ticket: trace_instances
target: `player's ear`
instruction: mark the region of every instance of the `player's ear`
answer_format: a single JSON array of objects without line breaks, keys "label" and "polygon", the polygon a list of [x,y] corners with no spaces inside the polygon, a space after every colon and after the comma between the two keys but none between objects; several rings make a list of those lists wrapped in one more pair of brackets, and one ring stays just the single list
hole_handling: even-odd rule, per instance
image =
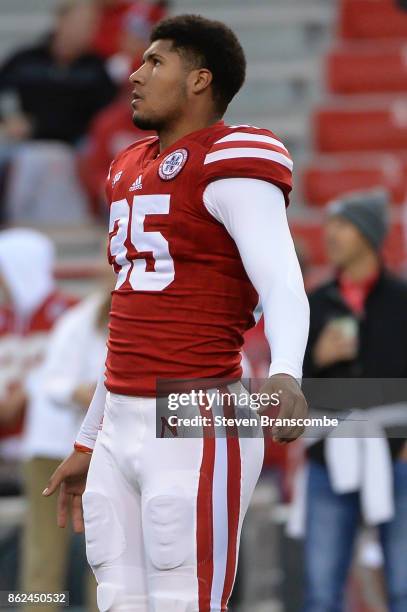
[{"label": "player's ear", "polygon": [[199,94],[206,90],[212,82],[212,73],[206,69],[202,68],[191,71],[189,78],[190,91],[194,94]]}]

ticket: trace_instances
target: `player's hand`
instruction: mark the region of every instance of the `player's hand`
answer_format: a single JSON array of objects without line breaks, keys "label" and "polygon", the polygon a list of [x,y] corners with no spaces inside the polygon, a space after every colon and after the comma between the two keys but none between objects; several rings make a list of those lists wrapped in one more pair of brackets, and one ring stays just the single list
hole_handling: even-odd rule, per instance
[{"label": "player's hand", "polygon": [[315,345],[313,356],[316,364],[319,368],[327,367],[335,363],[342,361],[348,361],[352,360],[356,357],[357,353],[358,344],[356,336],[348,336],[333,320],[324,327]]},{"label": "player's hand", "polygon": [[[302,419],[306,418],[308,412],[308,408],[306,400],[296,379],[287,374],[277,374],[270,377],[261,389],[260,393],[266,393],[269,395],[278,394],[279,400],[279,411],[276,418],[281,419]],[[304,426],[297,425],[289,427],[273,427],[272,432],[273,441],[281,443],[291,442],[297,439],[305,430]]]},{"label": "player's hand", "polygon": [[47,487],[42,493],[46,497],[52,496],[59,487],[57,515],[57,522],[58,526],[63,528],[67,525],[69,510],[71,514],[72,525],[75,532],[79,533],[84,531],[84,524],[82,506],[82,495],[85,489],[88,470],[91,458],[91,454],[89,454],[73,451],[58,467],[52,475],[48,483]]}]

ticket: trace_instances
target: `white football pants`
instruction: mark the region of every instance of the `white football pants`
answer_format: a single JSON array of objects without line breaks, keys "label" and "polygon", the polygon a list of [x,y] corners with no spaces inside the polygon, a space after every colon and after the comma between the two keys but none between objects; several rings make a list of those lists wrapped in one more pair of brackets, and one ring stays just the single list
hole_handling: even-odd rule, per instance
[{"label": "white football pants", "polygon": [[226,609],[235,578],[240,535],[243,519],[261,470],[264,452],[263,438],[156,438],[155,399],[123,396],[108,393],[102,430],[99,434],[92,458],[83,502],[88,560],[95,574],[98,584],[98,605],[101,612],[218,612]]}]

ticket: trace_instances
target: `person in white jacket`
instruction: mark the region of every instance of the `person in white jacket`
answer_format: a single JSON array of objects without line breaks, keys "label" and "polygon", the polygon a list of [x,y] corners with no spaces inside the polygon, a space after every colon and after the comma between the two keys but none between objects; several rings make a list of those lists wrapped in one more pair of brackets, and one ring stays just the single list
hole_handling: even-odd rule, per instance
[{"label": "person in white jacket", "polygon": [[[69,549],[70,533],[57,528],[54,518],[56,506],[45,502],[40,493],[41,485],[45,476],[56,467],[69,450],[75,438],[80,422],[94,392],[96,380],[104,362],[110,292],[105,289],[81,302],[60,319],[51,337],[47,354],[43,366],[30,380],[29,401],[23,448],[25,459],[26,493],[28,501],[24,538],[21,588],[26,592],[59,592],[63,590]],[[52,612],[47,604],[46,612]]]}]

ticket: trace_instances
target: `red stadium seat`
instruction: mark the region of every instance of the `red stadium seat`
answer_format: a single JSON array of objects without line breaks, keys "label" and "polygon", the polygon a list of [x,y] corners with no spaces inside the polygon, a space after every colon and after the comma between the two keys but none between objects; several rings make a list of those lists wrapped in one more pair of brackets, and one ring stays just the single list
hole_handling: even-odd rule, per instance
[{"label": "red stadium seat", "polygon": [[305,263],[308,265],[318,265],[325,264],[326,260],[322,229],[321,223],[303,223],[296,221],[290,223],[291,229],[296,246],[299,252],[303,255]]},{"label": "red stadium seat", "polygon": [[315,144],[318,151],[323,152],[386,151],[407,149],[407,98],[402,98],[389,101],[372,102],[371,100],[362,101],[352,104],[345,104],[323,108],[316,112],[314,118],[314,130]]},{"label": "red stadium seat", "polygon": [[407,37],[407,12],[403,11],[397,7],[395,0],[341,0],[340,20],[339,27],[341,36],[346,39],[402,39]]},{"label": "red stadium seat", "polygon": [[404,227],[399,223],[392,223],[390,230],[385,242],[383,252],[384,260],[389,268],[396,271],[400,269],[407,260],[406,237]]},{"label": "red stadium seat", "polygon": [[[396,153],[400,163],[401,163],[403,173],[407,183],[407,151],[402,151],[404,152],[398,152]],[[407,199],[406,197],[406,201],[407,203]]]},{"label": "red stadium seat", "polygon": [[348,45],[332,50],[328,55],[326,61],[326,75],[327,87],[332,93],[339,94],[401,92],[407,91],[407,46],[393,43],[367,43],[360,45]]},{"label": "red stadium seat", "polygon": [[346,192],[367,189],[379,186],[385,187],[391,194],[393,203],[401,204],[404,200],[406,189],[406,178],[401,161],[395,155],[377,154],[379,155],[326,156],[317,158],[304,168],[302,179],[302,191],[305,202],[310,205],[323,206],[329,201]]}]

